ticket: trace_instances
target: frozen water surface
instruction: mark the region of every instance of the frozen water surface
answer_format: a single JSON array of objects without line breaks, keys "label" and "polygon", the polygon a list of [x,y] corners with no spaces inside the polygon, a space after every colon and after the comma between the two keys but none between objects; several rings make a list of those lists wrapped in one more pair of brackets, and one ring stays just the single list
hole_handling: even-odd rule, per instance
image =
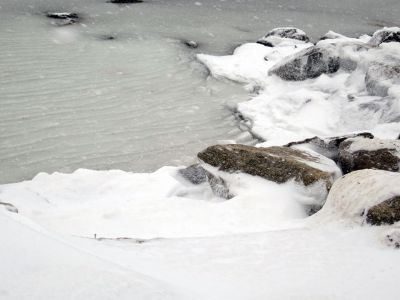
[{"label": "frozen water surface", "polygon": [[[243,135],[237,127],[229,107],[248,98],[241,86],[226,82],[219,82],[207,76],[207,72],[194,58],[196,53],[222,54],[230,52],[237,45],[260,37],[273,27],[290,25],[302,28],[315,38],[330,30],[352,35],[370,32],[383,25],[396,25],[400,4],[396,1],[347,1],[261,1],[221,1],[151,0],[131,5],[115,5],[102,0],[58,1],[27,0],[23,1],[0,0],[0,184],[31,178],[40,171],[58,171],[69,172],[81,167],[96,169],[115,168],[139,172],[150,171],[167,164],[186,164],[191,162],[196,152],[221,139],[243,140]],[[46,12],[65,12],[77,12],[82,18],[78,24],[61,27],[54,26],[55,20],[44,17]],[[185,46],[183,40],[196,41],[200,47],[195,49]]]}]

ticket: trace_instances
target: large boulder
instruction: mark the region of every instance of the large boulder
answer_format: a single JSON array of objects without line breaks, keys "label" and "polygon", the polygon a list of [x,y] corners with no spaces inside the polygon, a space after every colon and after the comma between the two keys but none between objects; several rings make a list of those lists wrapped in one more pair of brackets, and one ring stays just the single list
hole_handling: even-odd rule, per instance
[{"label": "large boulder", "polygon": [[335,45],[325,44],[318,46],[313,46],[305,49],[285,59],[273,67],[271,69],[269,73],[276,75],[285,80],[294,81],[298,81],[315,78],[325,73],[327,74],[337,72],[340,66],[340,59],[337,53]]},{"label": "large boulder", "polygon": [[[309,38],[304,31],[301,30],[297,28],[291,27],[283,27],[279,28],[276,28],[267,33],[267,34],[258,40],[257,43],[270,47],[276,46],[276,42],[280,42],[279,41],[279,38],[297,40],[303,42],[309,42]],[[274,39],[274,38],[278,38],[278,39]]]},{"label": "large boulder", "polygon": [[373,46],[377,46],[381,44],[381,43],[396,42],[400,42],[400,28],[398,27],[392,27],[388,28],[386,27],[382,29],[377,31],[376,31],[368,42],[368,44],[369,44]]},{"label": "large boulder", "polygon": [[293,180],[307,186],[320,182],[324,185],[326,190],[329,190],[337,173],[337,168],[331,160],[317,155],[312,155],[306,152],[286,147],[276,147],[260,148],[236,144],[229,145],[217,145],[209,147],[198,154],[199,159],[204,163],[216,168],[220,171],[230,173],[241,172],[260,177],[278,183],[282,183]]},{"label": "large boulder", "polygon": [[388,95],[389,88],[396,84],[400,84],[400,61],[396,64],[391,63],[393,64],[374,63],[369,66],[365,78],[365,82],[367,91],[372,95],[384,97]]},{"label": "large boulder", "polygon": [[336,181],[333,185],[330,191],[326,202],[319,214],[320,218],[336,216],[340,218],[357,222],[361,224],[365,222],[374,225],[392,224],[396,222],[400,221],[400,174],[398,173],[380,170],[375,170],[367,169],[353,172],[346,175]]},{"label": "large boulder", "polygon": [[375,138],[371,139],[360,137],[352,138],[346,140],[340,144],[338,162],[344,174],[357,170],[366,169],[378,169],[398,172],[400,163],[400,140],[383,140]]}]

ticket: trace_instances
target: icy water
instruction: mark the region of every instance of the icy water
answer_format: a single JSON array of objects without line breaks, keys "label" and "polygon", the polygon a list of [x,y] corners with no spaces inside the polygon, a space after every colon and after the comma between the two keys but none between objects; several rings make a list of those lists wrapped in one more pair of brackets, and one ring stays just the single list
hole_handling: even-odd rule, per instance
[{"label": "icy water", "polygon": [[[81,167],[95,169],[120,169],[138,172],[154,170],[163,165],[189,164],[197,152],[208,145],[227,139],[250,143],[250,137],[238,129],[230,108],[248,97],[242,87],[228,82],[219,82],[208,77],[207,71],[194,59],[196,52],[219,54],[230,53],[235,46],[247,41],[253,41],[275,26],[298,26],[316,38],[331,29],[351,36],[372,32],[379,26],[396,24],[400,9],[399,1],[305,1],[264,1],[260,0],[224,1],[150,0],[130,5],[115,5],[102,0],[60,1],[20,0],[0,0],[0,183],[19,181],[31,178],[39,172],[69,172]],[[52,11],[74,11],[82,16],[82,23],[58,28],[43,13]],[[195,40],[200,46],[192,50],[184,44],[183,40]]]}]

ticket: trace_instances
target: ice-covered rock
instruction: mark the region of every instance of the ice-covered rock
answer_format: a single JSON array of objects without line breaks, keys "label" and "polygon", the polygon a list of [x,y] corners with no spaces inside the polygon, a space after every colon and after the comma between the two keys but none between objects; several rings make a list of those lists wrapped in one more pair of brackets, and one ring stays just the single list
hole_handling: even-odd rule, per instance
[{"label": "ice-covered rock", "polygon": [[54,25],[61,26],[71,25],[77,23],[81,18],[77,13],[69,12],[47,12],[46,15],[46,17],[53,19],[54,19]]},{"label": "ice-covered rock", "polygon": [[397,64],[392,64],[374,63],[369,66],[365,78],[365,82],[367,91],[372,95],[377,96],[385,97],[388,95],[388,91],[391,86],[400,84],[400,61],[398,61]]},{"label": "ice-covered rock", "polygon": [[318,155],[312,155],[306,152],[286,147],[278,147],[260,148],[236,144],[230,145],[217,145],[209,147],[198,154],[199,159],[203,162],[217,168],[221,171],[230,173],[241,172],[260,177],[278,183],[282,183],[293,180],[307,186],[315,183],[321,181],[328,191],[331,186],[338,170],[333,161]]},{"label": "ice-covered rock", "polygon": [[365,169],[350,173],[335,181],[330,191],[326,202],[319,214],[322,216],[331,215],[335,215],[342,218],[360,223],[367,222],[371,224],[392,223],[400,220],[399,202],[400,190],[400,174],[398,173],[380,170]]},{"label": "ice-covered rock", "polygon": [[367,169],[378,169],[399,172],[400,160],[400,140],[393,140],[371,139],[360,137],[356,138],[351,138],[346,140],[340,144],[338,161],[343,173],[348,173],[356,170]]},{"label": "ice-covered rock", "polygon": [[338,71],[340,64],[340,60],[336,50],[336,46],[329,44],[324,45],[311,47],[297,53],[280,62],[270,70],[270,74],[274,74],[285,80],[294,81],[300,81],[312,78],[315,78],[325,73],[328,74]]},{"label": "ice-covered rock", "polygon": [[[303,42],[309,42],[309,38],[304,31],[301,30],[297,28],[291,27],[282,27],[280,28],[276,28],[267,33],[266,35],[258,40],[257,43],[270,47],[276,46],[278,42],[279,44],[279,38],[297,40]],[[274,39],[274,38],[278,38],[278,39]]]},{"label": "ice-covered rock", "polygon": [[368,138],[371,139],[375,137],[372,134],[367,132],[358,133],[340,136],[335,137],[321,138],[316,136],[316,137],[309,138],[301,141],[293,142],[289,143],[285,146],[294,148],[305,147],[310,149],[314,151],[335,161],[338,159],[339,151],[339,147],[342,142],[349,138],[360,137]]},{"label": "ice-covered rock", "polygon": [[373,46],[377,46],[383,43],[396,42],[400,42],[400,28],[398,27],[386,27],[382,29],[375,32],[371,38],[368,43],[369,44]]}]

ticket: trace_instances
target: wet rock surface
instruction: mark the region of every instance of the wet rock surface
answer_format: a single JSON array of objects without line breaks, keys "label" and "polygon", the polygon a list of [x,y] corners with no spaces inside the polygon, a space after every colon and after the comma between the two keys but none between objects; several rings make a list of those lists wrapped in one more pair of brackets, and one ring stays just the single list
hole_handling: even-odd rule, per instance
[{"label": "wet rock surface", "polygon": [[178,170],[179,174],[187,180],[194,184],[199,184],[203,183],[207,181],[207,171],[202,167],[198,164],[195,164],[183,169]]},{"label": "wet rock surface", "polygon": [[368,43],[369,44],[373,46],[377,46],[383,43],[396,42],[400,42],[400,28],[398,27],[392,27],[390,28],[384,28],[375,32],[371,38]]},{"label": "wet rock surface", "polygon": [[309,42],[309,38],[304,31],[301,30],[297,28],[291,27],[282,27],[280,28],[276,28],[267,33],[266,35],[258,40],[257,43],[262,44],[269,47],[273,47],[274,46],[273,42],[268,38],[270,37],[277,37],[289,39],[293,39],[298,40],[304,42]]}]

